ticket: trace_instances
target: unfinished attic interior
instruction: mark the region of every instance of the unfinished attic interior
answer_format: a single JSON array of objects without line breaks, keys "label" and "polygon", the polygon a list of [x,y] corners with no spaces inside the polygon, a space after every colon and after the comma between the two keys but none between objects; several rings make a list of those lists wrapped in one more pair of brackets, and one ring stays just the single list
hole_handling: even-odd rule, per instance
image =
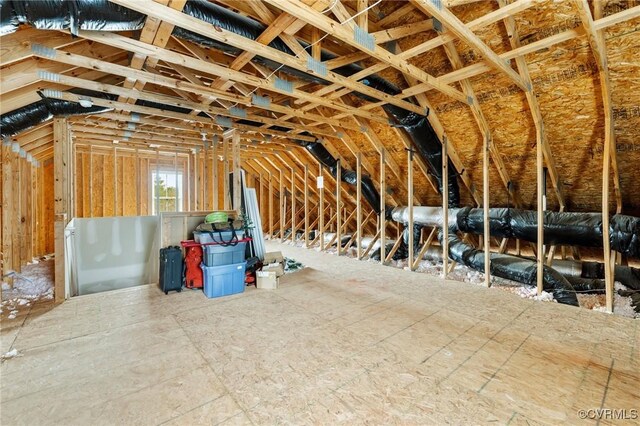
[{"label": "unfinished attic interior", "polygon": [[633,0],[48,0],[38,1],[0,0],[1,249],[0,424],[41,424],[542,424],[640,422],[640,59],[640,2]]}]

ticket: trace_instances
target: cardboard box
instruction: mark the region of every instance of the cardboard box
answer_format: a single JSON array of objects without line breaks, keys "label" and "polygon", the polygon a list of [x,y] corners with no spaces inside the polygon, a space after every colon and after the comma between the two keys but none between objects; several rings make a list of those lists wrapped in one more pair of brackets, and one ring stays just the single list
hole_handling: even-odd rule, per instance
[{"label": "cardboard box", "polygon": [[273,289],[277,289],[279,284],[279,279],[274,271],[256,271],[257,282],[256,287],[259,289],[267,289],[271,290]]},{"label": "cardboard box", "polygon": [[277,273],[276,274],[276,276],[279,277],[283,275],[284,275],[284,267],[283,263],[271,263],[273,264],[265,265],[262,267],[262,271],[271,272]]},{"label": "cardboard box", "polygon": [[273,252],[265,253],[264,260],[263,262],[265,265],[275,263],[284,263],[284,258],[281,252],[277,251],[278,252]]}]

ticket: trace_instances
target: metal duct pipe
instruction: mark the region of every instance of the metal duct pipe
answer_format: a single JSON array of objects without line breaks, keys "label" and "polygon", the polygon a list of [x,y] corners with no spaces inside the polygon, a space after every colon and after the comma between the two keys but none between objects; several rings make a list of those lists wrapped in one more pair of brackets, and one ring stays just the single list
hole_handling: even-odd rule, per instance
[{"label": "metal duct pipe", "polygon": [[[413,206],[413,223],[418,225],[442,228],[443,224],[443,213],[441,207],[417,206]],[[409,222],[409,208],[405,206],[393,208],[391,212],[391,220],[405,224]],[[456,217],[457,213],[460,209],[456,208],[449,208],[448,224],[449,228],[458,228]]]}]

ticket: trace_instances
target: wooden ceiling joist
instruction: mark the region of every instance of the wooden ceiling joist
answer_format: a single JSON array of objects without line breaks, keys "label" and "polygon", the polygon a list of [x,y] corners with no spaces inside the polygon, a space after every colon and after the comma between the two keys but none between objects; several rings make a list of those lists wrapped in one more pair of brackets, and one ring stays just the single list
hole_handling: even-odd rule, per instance
[{"label": "wooden ceiling joist", "polygon": [[[203,86],[181,81],[149,72],[132,70],[126,67],[109,63],[95,59],[67,53],[62,51],[54,51],[47,54],[41,53],[42,57],[68,64],[88,68],[100,69],[102,71],[128,78],[134,75],[138,81],[144,81],[170,88],[182,90],[215,99],[223,99],[251,107],[256,107],[309,120],[324,120],[340,126],[340,121],[325,118],[309,113],[271,103],[267,105],[257,105],[253,103],[251,98],[236,95]],[[192,102],[187,105],[182,101],[174,97],[118,87],[109,87],[96,82],[82,81],[73,77],[55,74],[51,75],[47,74],[50,79],[59,83],[125,96],[129,96],[135,99],[142,98],[142,94],[146,93],[146,96],[165,97],[154,101],[162,103],[168,103],[175,106],[198,109],[210,112],[214,114],[233,117],[229,109],[212,107],[206,108],[207,104],[199,104]],[[247,118],[255,120],[266,119],[266,117],[248,114]],[[134,95],[140,93],[139,97]],[[281,122],[282,126],[287,124]]]},{"label": "wooden ceiling joist", "polygon": [[[465,79],[460,82],[464,92],[471,101],[469,106],[474,117],[478,125],[480,133],[483,139],[487,139],[487,142],[493,163],[497,170],[506,191],[510,193],[516,207],[521,207],[521,201],[517,191],[505,166],[503,159],[495,142],[489,125],[480,106],[474,90],[469,80]],[[443,46],[454,70],[462,67],[463,63],[457,51],[453,42],[447,42]]]},{"label": "wooden ceiling joist", "polygon": [[371,49],[357,42],[354,36],[355,25],[351,22],[338,23],[328,18],[324,15],[311,9],[300,2],[292,0],[266,0],[271,4],[328,33],[339,40],[350,45],[359,50],[366,51],[371,57],[376,59],[389,66],[412,76],[435,89],[451,97],[462,102],[466,102],[465,96],[459,91],[443,83],[438,79],[430,75],[379,46],[374,44]]},{"label": "wooden ceiling joist", "polygon": [[586,0],[573,0],[576,7],[590,46],[598,67],[604,114],[605,124],[603,180],[603,209],[608,207],[609,167],[613,169],[613,183],[616,201],[616,210],[619,214],[622,210],[622,197],[620,185],[620,179],[616,151],[615,134],[613,114],[613,109],[611,97],[611,82],[605,42],[601,33],[597,30],[588,4]]},{"label": "wooden ceiling joist", "polygon": [[[240,49],[248,51],[301,71],[308,72],[307,61],[258,43],[252,40],[221,28],[214,28],[209,24],[194,18],[148,0],[141,1],[121,0],[109,0],[120,5],[172,23],[186,29]],[[352,82],[342,76],[331,71],[327,71],[327,74],[322,76],[323,79],[348,86],[349,88],[379,100],[383,100],[405,109],[419,113],[423,112],[415,105],[405,101],[397,99],[386,93],[371,88],[362,83]],[[274,90],[273,84],[271,80],[264,89]],[[353,110],[353,114],[362,114],[362,111]],[[316,103],[325,104],[325,100],[321,103],[315,100]]]},{"label": "wooden ceiling joist", "polygon": [[438,7],[427,0],[411,0],[416,7],[441,21],[445,27],[463,41],[478,50],[489,64],[506,75],[519,87],[524,91],[529,90],[520,77],[510,66],[498,57],[498,55],[476,36],[472,31],[444,6]]},{"label": "wooden ceiling joist", "polygon": [[[173,25],[163,22],[153,18],[149,18],[145,20],[145,24],[140,34],[140,41],[152,44],[156,46],[162,47],[166,46],[173,29]],[[129,64],[129,68],[137,70],[142,69],[143,65],[147,62],[148,67],[153,68],[157,65],[157,60],[153,58],[147,60],[146,56],[138,53],[134,53]],[[124,82],[123,87],[129,89],[133,88],[137,90],[142,90],[147,82],[137,80],[134,78],[129,77]],[[158,0],[162,3],[177,10],[181,11],[188,0]],[[128,99],[124,96],[120,96],[117,101],[131,103],[135,100]]]},{"label": "wooden ceiling joist", "polygon": [[[535,92],[535,88],[529,73],[529,68],[523,56],[517,56],[515,60],[518,71],[525,84],[532,89],[524,92],[526,97],[536,131],[536,140],[541,146],[552,186],[557,198],[559,205],[559,210],[564,211],[566,204],[562,189],[558,170],[549,145],[547,137],[547,132],[545,128],[542,113]],[[513,50],[522,46],[518,29],[512,14],[505,17],[503,21]],[[500,7],[504,9],[507,5],[505,0],[498,0]]]}]

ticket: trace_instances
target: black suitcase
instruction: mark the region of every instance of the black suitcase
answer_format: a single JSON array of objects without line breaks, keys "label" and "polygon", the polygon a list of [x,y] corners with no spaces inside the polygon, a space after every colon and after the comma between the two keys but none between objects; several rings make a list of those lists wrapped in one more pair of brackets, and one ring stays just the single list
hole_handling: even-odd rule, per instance
[{"label": "black suitcase", "polygon": [[183,278],[183,265],[182,250],[176,246],[171,246],[160,249],[160,260],[159,283],[161,290],[168,294],[169,291],[175,291],[179,292],[182,290]]}]

